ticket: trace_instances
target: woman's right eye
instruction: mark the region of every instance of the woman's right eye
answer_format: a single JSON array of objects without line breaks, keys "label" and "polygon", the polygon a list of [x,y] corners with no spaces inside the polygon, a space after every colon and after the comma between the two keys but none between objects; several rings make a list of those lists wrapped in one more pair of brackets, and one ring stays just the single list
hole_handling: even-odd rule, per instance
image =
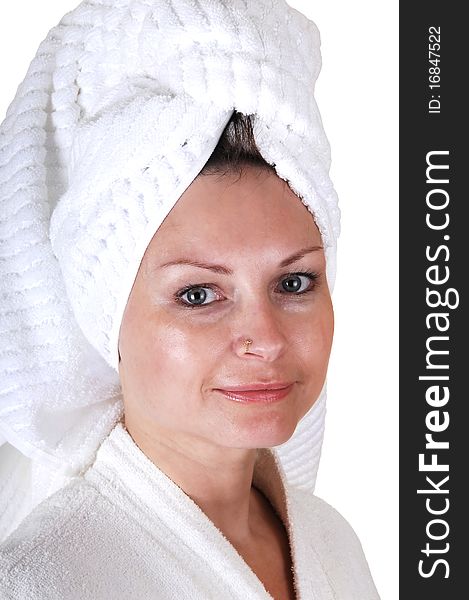
[{"label": "woman's right eye", "polygon": [[184,289],[177,294],[177,297],[182,304],[193,307],[200,306],[206,306],[217,300],[218,296],[216,294],[210,287],[202,286],[193,286]]}]

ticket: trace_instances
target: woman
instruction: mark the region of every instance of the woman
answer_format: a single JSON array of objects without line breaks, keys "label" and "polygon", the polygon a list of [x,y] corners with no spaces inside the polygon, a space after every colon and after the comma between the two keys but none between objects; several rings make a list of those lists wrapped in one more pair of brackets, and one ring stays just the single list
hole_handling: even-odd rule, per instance
[{"label": "woman", "polygon": [[325,378],[332,337],[333,322],[330,292],[334,280],[338,211],[328,172],[328,146],[312,94],[319,67],[319,40],[315,26],[283,2],[132,2],[84,2],[55,28],[41,47],[3,125],[5,244],[9,251],[4,316],[20,325],[2,370],[5,375],[0,423],[6,442],[1,448],[4,481],[0,590],[5,598],[378,598],[361,547],[349,525],[333,509],[312,494],[323,428]]}]

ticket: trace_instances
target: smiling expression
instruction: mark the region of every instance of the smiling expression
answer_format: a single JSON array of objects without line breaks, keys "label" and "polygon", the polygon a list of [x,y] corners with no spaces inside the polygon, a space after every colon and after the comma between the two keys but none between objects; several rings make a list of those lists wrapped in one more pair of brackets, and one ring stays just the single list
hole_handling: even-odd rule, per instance
[{"label": "smiling expression", "polygon": [[121,325],[119,345],[122,361],[119,367],[126,414],[149,435],[158,431],[182,439],[199,439],[225,447],[250,448],[275,446],[289,439],[301,419],[317,399],[324,384],[333,336],[333,312],[325,271],[325,258],[320,234],[310,213],[285,182],[272,172],[247,165],[241,177],[236,174],[199,176],[183,194],[153,237],[145,253],[128,300]]}]

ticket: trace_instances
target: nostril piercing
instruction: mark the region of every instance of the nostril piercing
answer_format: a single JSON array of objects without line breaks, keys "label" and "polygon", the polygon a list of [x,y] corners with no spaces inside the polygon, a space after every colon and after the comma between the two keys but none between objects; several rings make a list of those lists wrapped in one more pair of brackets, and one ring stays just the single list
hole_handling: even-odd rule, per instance
[{"label": "nostril piercing", "polygon": [[250,352],[249,351],[251,344],[252,346],[253,341],[250,339],[246,339],[243,343],[244,349],[244,353]]}]

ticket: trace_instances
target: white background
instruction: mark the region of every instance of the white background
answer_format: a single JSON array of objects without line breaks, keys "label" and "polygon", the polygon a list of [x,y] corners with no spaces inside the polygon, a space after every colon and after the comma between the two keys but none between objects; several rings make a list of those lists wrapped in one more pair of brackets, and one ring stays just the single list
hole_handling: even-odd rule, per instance
[{"label": "white background", "polygon": [[[382,600],[398,599],[398,373],[397,353],[398,311],[398,86],[397,82],[398,2],[363,0],[289,0],[290,4],[315,21],[321,31],[323,63],[316,90],[316,96],[332,149],[332,177],[340,198],[342,214],[342,233],[339,241],[337,282],[333,297],[336,316],[336,332],[328,379],[328,410],[326,432],[316,492],[336,508],[351,522],[361,541]],[[78,0],[17,0],[0,6],[0,50],[1,62],[0,115],[1,120],[41,41],[66,12],[78,5]]]}]

